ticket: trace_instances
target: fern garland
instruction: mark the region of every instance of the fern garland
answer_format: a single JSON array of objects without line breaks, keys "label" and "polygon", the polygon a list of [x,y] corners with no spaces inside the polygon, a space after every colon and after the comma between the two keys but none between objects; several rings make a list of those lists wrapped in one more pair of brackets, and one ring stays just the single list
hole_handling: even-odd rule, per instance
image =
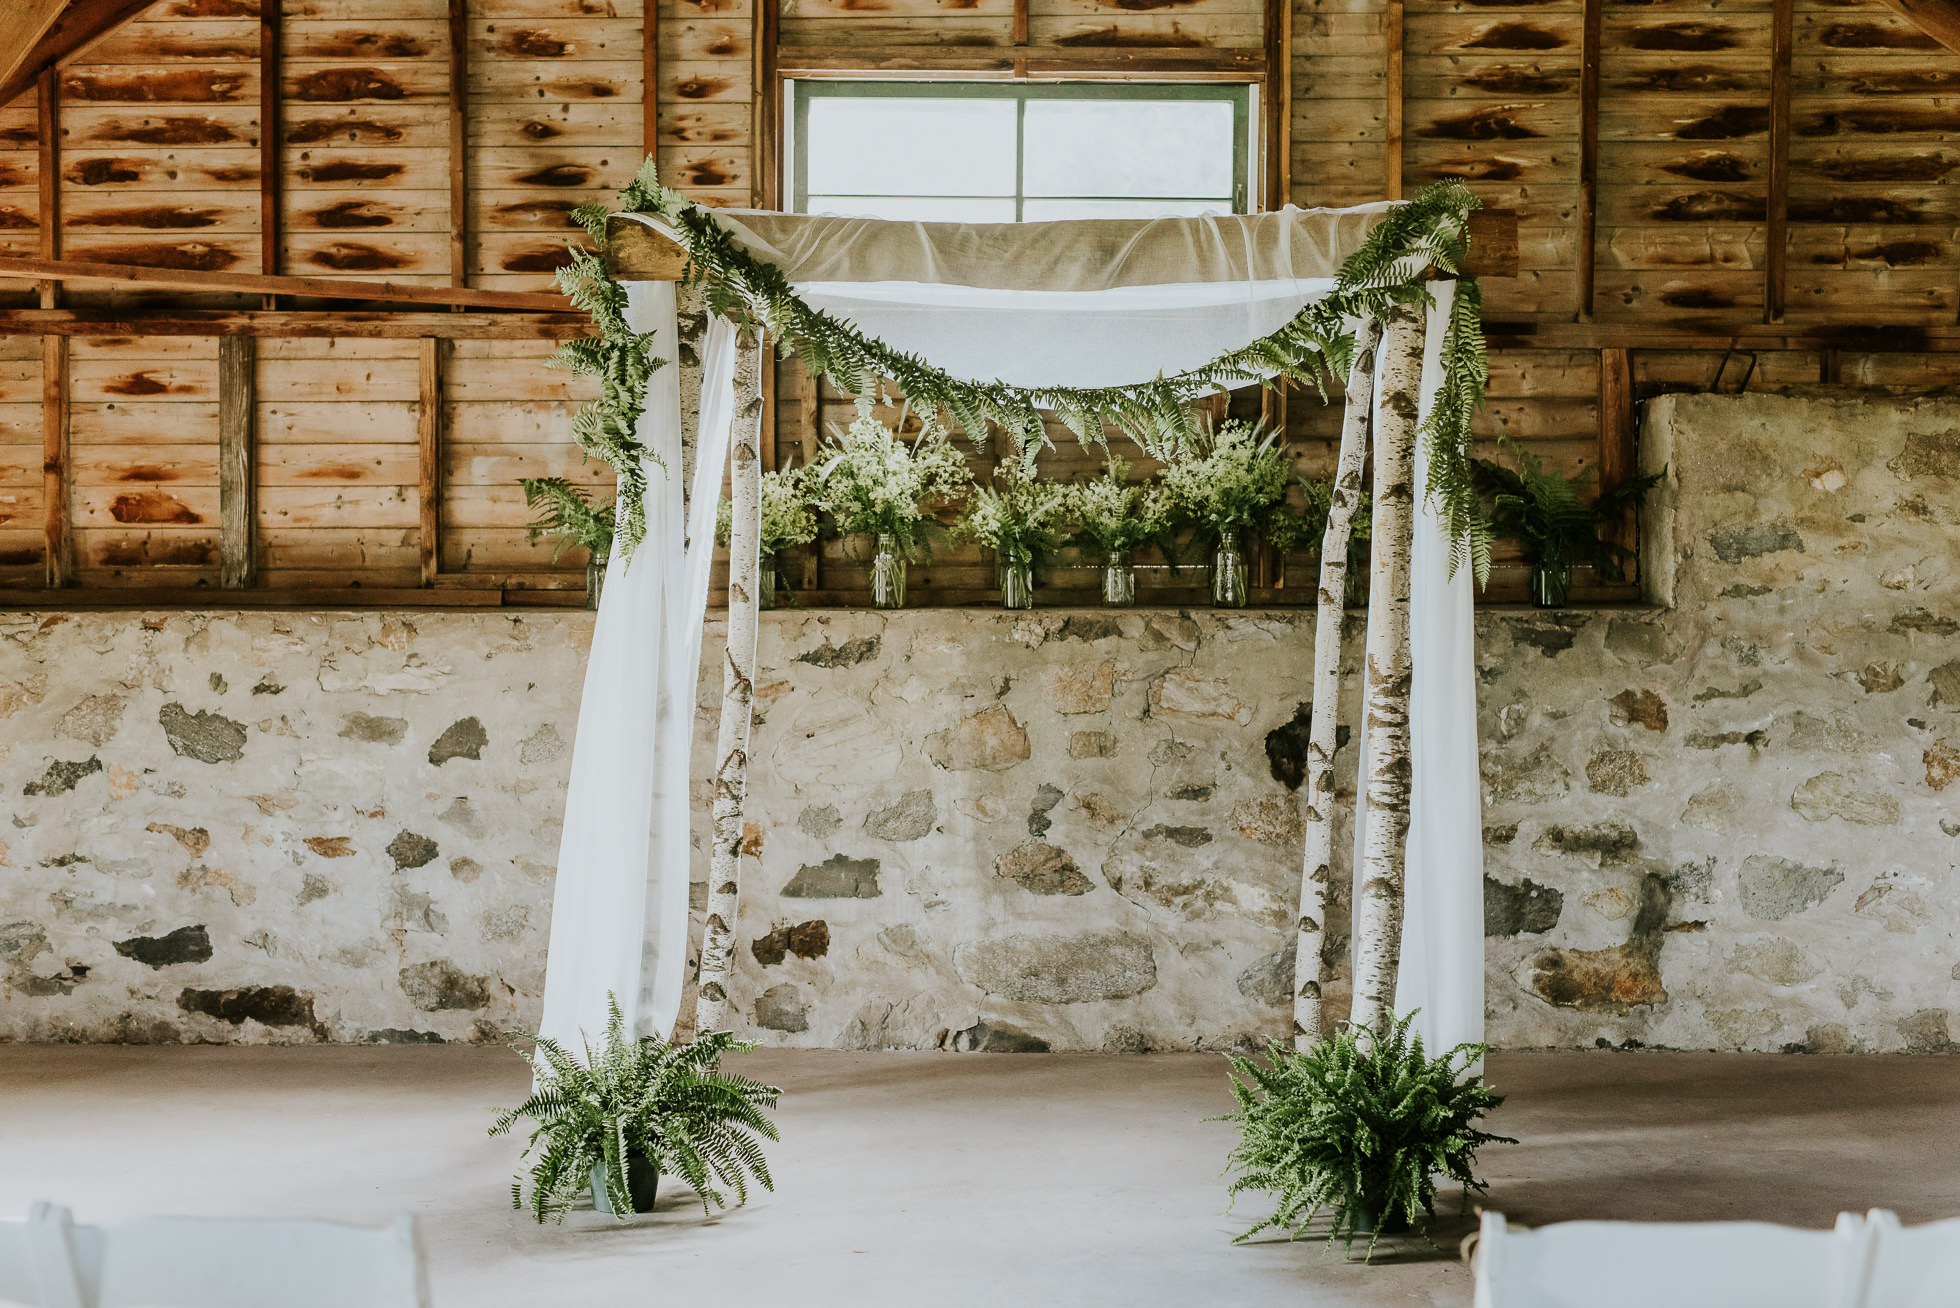
[{"label": "fern garland", "polygon": [[[808,370],[849,394],[863,394],[881,378],[891,380],[918,413],[948,413],[967,433],[981,433],[991,422],[1026,444],[1045,444],[1041,410],[1053,411],[1084,443],[1101,445],[1106,424],[1114,423],[1153,451],[1173,448],[1191,435],[1193,402],[1218,391],[1285,379],[1313,387],[1325,400],[1329,381],[1345,376],[1355,347],[1351,322],[1380,318],[1396,305],[1433,302],[1421,279],[1426,268],[1457,274],[1462,265],[1468,215],[1481,204],[1459,180],[1439,181],[1390,211],[1339,270],[1333,291],[1309,304],[1271,334],[1186,371],[1114,388],[1029,387],[957,377],[800,300],[781,269],[746,252],[708,210],[660,183],[651,158],[619,196],[619,212],[660,215],[674,228],[689,257],[688,280],[705,287],[711,313],[733,313],[751,327],[761,326]],[[580,251],[558,279],[575,304],[592,312],[602,337],[560,351],[568,367],[602,377],[602,396],[581,415],[580,442],[597,457],[628,459],[622,470],[621,538],[629,554],[645,530],[638,503],[645,476],[628,472],[645,452],[631,433],[642,401],[623,387],[661,364],[623,323],[624,290],[609,280],[600,259]],[[1460,280],[1442,343],[1443,385],[1422,434],[1431,444],[1430,493],[1453,543],[1452,570],[1468,561],[1482,581],[1487,575],[1491,539],[1470,470],[1471,419],[1483,401],[1487,373],[1477,283]],[[597,203],[575,209],[573,217],[600,242],[611,210]]]}]

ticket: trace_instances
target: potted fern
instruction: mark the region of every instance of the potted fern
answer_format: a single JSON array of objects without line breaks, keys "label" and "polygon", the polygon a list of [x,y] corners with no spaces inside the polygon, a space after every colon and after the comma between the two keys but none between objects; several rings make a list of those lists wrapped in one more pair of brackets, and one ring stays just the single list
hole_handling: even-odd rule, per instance
[{"label": "potted fern", "polygon": [[927,532],[938,525],[929,517],[932,506],[957,496],[971,482],[965,461],[937,425],[929,424],[916,442],[908,445],[891,429],[878,421],[866,405],[848,429],[833,433],[816,468],[813,496],[818,506],[829,513],[840,536],[869,538],[875,545],[871,579],[871,598],[874,608],[903,608],[907,564],[930,551]]},{"label": "potted fern", "polygon": [[1577,479],[1544,470],[1538,457],[1508,437],[1499,437],[1498,445],[1512,455],[1518,466],[1516,472],[1489,460],[1471,460],[1475,486],[1489,504],[1493,534],[1523,543],[1532,552],[1531,598],[1541,608],[1563,607],[1567,601],[1573,567],[1585,565],[1612,581],[1624,580],[1623,563],[1633,557],[1632,551],[1601,536],[1601,527],[1617,521],[1664,477],[1665,473],[1627,478],[1589,501],[1581,497],[1581,487],[1594,471],[1590,468]]},{"label": "potted fern", "polygon": [[[704,1209],[728,1206],[719,1185],[733,1190],[737,1203],[746,1203],[749,1178],[774,1189],[759,1141],[779,1138],[764,1110],[776,1107],[780,1090],[720,1070],[721,1055],[750,1049],[727,1032],[710,1032],[687,1046],[628,1036],[616,998],[609,995],[609,1021],[599,1050],[587,1045],[583,1062],[552,1040],[511,1031],[513,1040],[530,1043],[531,1052],[512,1044],[537,1070],[533,1094],[521,1105],[498,1113],[489,1134],[504,1135],[522,1118],[535,1122],[522,1156],[532,1157],[530,1207],[540,1224],[548,1215],[561,1222],[576,1200],[589,1190],[595,1210],[618,1217],[652,1210],[661,1173],[678,1176],[699,1195]],[[522,1178],[512,1185],[513,1208],[525,1208]]]},{"label": "potted fern", "polygon": [[1366,1235],[1370,1257],[1380,1233],[1424,1225],[1433,1215],[1438,1174],[1462,1184],[1465,1196],[1486,1189],[1473,1173],[1476,1151],[1487,1143],[1516,1141],[1482,1131],[1475,1123],[1504,1100],[1466,1070],[1489,1050],[1486,1045],[1465,1043],[1432,1060],[1410,1030],[1411,1013],[1378,1038],[1366,1028],[1352,1025],[1299,1051],[1277,1040],[1269,1044],[1266,1066],[1244,1057],[1232,1059],[1237,1113],[1219,1119],[1237,1124],[1241,1136],[1228,1161],[1236,1175],[1229,1195],[1259,1190],[1276,1196],[1274,1212],[1236,1238],[1240,1243],[1267,1229],[1285,1230],[1296,1240],[1322,1209],[1332,1214],[1328,1245],[1340,1238],[1349,1251],[1356,1236]]},{"label": "potted fern", "polygon": [[1195,527],[1214,544],[1211,594],[1215,607],[1244,608],[1248,597],[1244,548],[1248,537],[1266,523],[1273,508],[1283,500],[1291,474],[1278,431],[1235,419],[1200,432],[1174,449],[1161,478],[1176,521]]},{"label": "potted fern", "polygon": [[[772,470],[762,474],[760,489],[760,555],[758,608],[765,610],[775,610],[780,551],[809,543],[817,534],[816,514],[808,495],[809,467]],[[727,547],[732,534],[732,504],[724,497],[718,506],[717,542]]]},{"label": "potted fern", "polygon": [[1135,576],[1132,560],[1135,550],[1152,543],[1174,569],[1178,563],[1171,535],[1168,498],[1160,488],[1129,483],[1130,466],[1112,453],[1101,476],[1071,488],[1070,511],[1079,527],[1071,543],[1098,549],[1103,559],[1102,601],[1106,607],[1132,607],[1135,602]]},{"label": "potted fern", "polygon": [[972,489],[954,533],[956,539],[969,539],[995,552],[999,564],[1002,608],[1012,610],[1032,607],[1033,570],[1037,564],[1049,562],[1067,537],[1062,527],[1072,499],[1067,486],[1038,480],[1035,467],[1037,449],[1028,445],[994,470],[999,489],[978,484]]},{"label": "potted fern", "polygon": [[527,540],[534,544],[546,534],[556,537],[552,558],[554,565],[566,549],[577,547],[588,549],[587,578],[587,608],[598,609],[615,532],[615,506],[611,503],[596,506],[586,494],[564,478],[521,479],[527,507],[541,514],[527,529]]}]

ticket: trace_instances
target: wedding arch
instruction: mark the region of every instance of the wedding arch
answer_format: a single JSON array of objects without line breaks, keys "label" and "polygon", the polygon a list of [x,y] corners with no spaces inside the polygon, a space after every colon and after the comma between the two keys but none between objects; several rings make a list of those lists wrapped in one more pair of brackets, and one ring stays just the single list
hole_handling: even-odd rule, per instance
[{"label": "wedding arch", "polygon": [[1321,1033],[1325,906],[1333,862],[1333,762],[1337,697],[1346,534],[1367,458],[1374,459],[1374,536],[1355,837],[1355,1016],[1422,1009],[1417,1028],[1433,1048],[1482,1038],[1482,876],[1470,584],[1488,568],[1489,541],[1469,475],[1470,420],[1482,401],[1485,372],[1477,281],[1462,274],[1474,200],[1459,183],[1439,183],[1407,202],[1231,216],[1013,224],[920,223],[703,208],[659,184],[650,161],[619,202],[577,211],[605,253],[575,252],[559,283],[599,333],[562,349],[560,363],[600,379],[600,397],[575,419],[575,437],[619,472],[618,528],[590,653],[567,799],[553,911],[542,1033],[566,1041],[602,1027],[609,993],[640,1032],[669,1037],[681,1016],[689,938],[689,764],[717,499],[727,470],[733,506],[707,921],[699,959],[696,1031],[725,1026],[736,920],[756,640],[762,372],[770,352],[792,353],[848,394],[890,385],[920,414],[1042,441],[1044,409],[1093,443],[1111,422],[1149,447],[1187,433],[1196,402],[1224,388],[1283,379],[1342,394],[1346,407],[1320,586],[1294,1005],[1296,1039]]}]

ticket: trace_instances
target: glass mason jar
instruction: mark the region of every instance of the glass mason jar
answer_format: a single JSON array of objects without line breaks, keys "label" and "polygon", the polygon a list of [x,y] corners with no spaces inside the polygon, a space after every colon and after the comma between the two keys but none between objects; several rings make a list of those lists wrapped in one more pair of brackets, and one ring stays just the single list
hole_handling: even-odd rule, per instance
[{"label": "glass mason jar", "polygon": [[1102,574],[1102,602],[1105,607],[1129,608],[1134,606],[1136,582],[1128,553],[1116,550],[1107,556]]},{"label": "glass mason jar", "polygon": [[1532,602],[1540,608],[1558,608],[1567,605],[1571,576],[1570,564],[1562,560],[1539,560],[1531,574],[1530,591]]},{"label": "glass mason jar", "polygon": [[605,557],[595,556],[589,560],[586,576],[586,608],[594,611],[599,610],[608,561]]},{"label": "glass mason jar", "polygon": [[776,598],[777,562],[773,555],[764,555],[760,562],[758,576],[758,609],[765,611],[774,610],[777,606]]},{"label": "glass mason jar", "polygon": [[1242,608],[1247,605],[1248,597],[1246,561],[1240,546],[1237,529],[1226,528],[1220,530],[1211,572],[1211,586],[1213,607],[1230,608]]},{"label": "glass mason jar", "polygon": [[873,561],[870,582],[872,607],[879,609],[899,609],[905,606],[907,562],[898,552],[894,536],[889,533],[880,533],[877,538],[877,551]]},{"label": "glass mason jar", "polygon": [[1009,552],[1000,555],[1001,603],[1004,610],[1023,610],[1032,608],[1032,593],[1033,583],[1031,559],[1024,554]]}]

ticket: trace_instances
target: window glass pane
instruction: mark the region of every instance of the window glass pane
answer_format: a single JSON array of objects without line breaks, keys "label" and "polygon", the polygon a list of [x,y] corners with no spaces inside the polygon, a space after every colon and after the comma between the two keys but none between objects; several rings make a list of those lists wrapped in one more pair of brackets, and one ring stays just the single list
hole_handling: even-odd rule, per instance
[{"label": "window glass pane", "polygon": [[928,197],[892,196],[822,196],[813,194],[808,197],[807,213],[913,221],[994,223],[1011,223],[1015,221],[1014,201],[1010,198]]},{"label": "window glass pane", "polygon": [[807,188],[815,211],[817,195],[1014,195],[1016,106],[1011,100],[869,97],[861,99],[821,96],[810,99],[807,123]]},{"label": "window glass pane", "polygon": [[1025,112],[1025,193],[1030,196],[1121,197],[1174,196],[1220,197],[1229,212],[1234,180],[1234,109],[1229,102],[1216,101],[1029,100]]},{"label": "window glass pane", "polygon": [[1208,214],[1227,214],[1232,211],[1229,201],[1217,200],[1167,201],[1051,199],[1028,199],[1024,204],[1023,215],[1025,222],[1104,218],[1130,219],[1175,216],[1193,217]]}]

